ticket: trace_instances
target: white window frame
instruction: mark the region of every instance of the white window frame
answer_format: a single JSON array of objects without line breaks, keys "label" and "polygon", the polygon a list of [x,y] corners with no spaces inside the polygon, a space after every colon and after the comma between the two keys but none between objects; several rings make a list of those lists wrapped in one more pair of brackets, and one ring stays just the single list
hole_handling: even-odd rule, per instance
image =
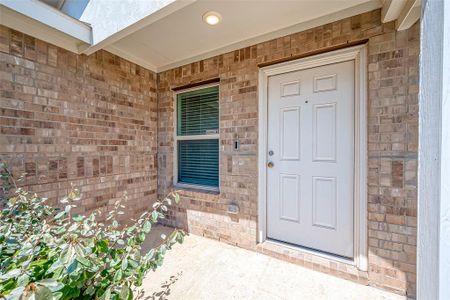
[{"label": "white window frame", "polygon": [[[178,141],[187,140],[196,140],[217,139],[220,143],[220,88],[219,83],[213,83],[211,84],[207,84],[191,88],[180,90],[175,92],[174,97],[174,138],[174,142],[173,149],[174,147],[173,166],[173,184],[175,188],[200,190],[212,192],[220,192],[220,161],[221,157],[220,150],[220,145],[219,148],[219,153],[218,166],[219,170],[218,174],[219,182],[219,186],[215,187],[203,185],[191,184],[180,182],[178,182]],[[196,135],[182,136],[178,136],[178,115],[178,95],[183,93],[201,90],[206,88],[215,87],[216,85],[219,89],[219,107],[218,122],[219,126],[217,134]]]}]

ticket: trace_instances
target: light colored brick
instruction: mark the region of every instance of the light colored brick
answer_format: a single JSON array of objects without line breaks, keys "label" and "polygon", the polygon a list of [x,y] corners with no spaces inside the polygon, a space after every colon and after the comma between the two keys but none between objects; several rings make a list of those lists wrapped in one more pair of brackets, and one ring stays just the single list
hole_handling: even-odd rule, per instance
[{"label": "light colored brick", "polygon": [[[129,69],[124,70],[120,65],[131,63],[104,51],[99,51],[87,59],[7,28],[0,25],[1,45],[0,60],[12,66],[10,74],[2,70],[1,78],[5,80],[15,80],[16,90],[2,86],[2,98],[0,114],[0,126],[2,134],[0,138],[1,157],[9,163],[15,173],[19,174],[26,170],[28,174],[23,183],[32,190],[50,198],[54,204],[69,189],[71,182],[83,192],[83,205],[76,210],[79,214],[99,208],[105,211],[112,206],[112,201],[123,196],[126,190],[128,195],[126,220],[149,208],[156,199],[157,170],[155,162],[157,147],[156,137],[157,117],[156,74],[133,64],[134,73]],[[9,42],[8,47],[4,46],[4,42]],[[73,67],[78,63],[78,70]],[[103,73],[109,75],[101,77]]]},{"label": "light colored brick", "polygon": [[[159,139],[158,158],[159,162],[158,183],[158,192],[161,196],[170,190],[173,177],[173,139],[174,95],[172,88],[212,78],[220,78],[220,118],[221,170],[220,195],[209,195],[205,198],[197,194],[181,191],[185,199],[171,219],[172,224],[190,228],[194,221],[182,216],[191,210],[207,212],[220,217],[213,219],[220,238],[207,230],[208,214],[194,220],[196,231],[205,232],[213,238],[223,239],[251,249],[256,243],[256,235],[252,234],[236,237],[231,232],[237,228],[231,226],[233,220],[221,217],[226,215],[226,205],[220,205],[235,202],[242,208],[238,219],[255,220],[251,227],[257,227],[257,117],[257,64],[279,60],[359,39],[362,35],[369,39],[369,65],[368,69],[369,87],[369,148],[369,178],[369,252],[378,255],[369,257],[369,262],[373,267],[377,263],[386,263],[390,268],[379,268],[380,276],[369,276],[369,283],[413,296],[415,292],[413,285],[404,283],[413,274],[410,267],[404,268],[397,263],[397,267],[391,267],[394,263],[408,259],[403,244],[414,246],[412,238],[415,234],[416,195],[407,195],[416,190],[417,126],[412,127],[407,134],[407,124],[417,125],[417,109],[408,113],[407,97],[417,95],[417,81],[411,82],[407,77],[418,74],[417,61],[419,44],[417,23],[410,31],[415,38],[406,38],[404,33],[395,32],[393,24],[381,24],[380,11],[375,11],[356,16],[285,37],[272,40],[160,73],[158,90],[159,112],[158,135]],[[278,248],[269,250],[263,248],[262,252],[324,271],[331,267],[320,264],[307,264],[304,259],[294,259],[284,253],[283,249]],[[241,138],[243,152],[237,154],[231,151],[232,140],[237,136]],[[331,35],[321,36],[320,42],[312,43],[312,37],[329,30]],[[355,275],[343,268],[337,275],[350,278]],[[391,278],[387,281],[383,276]]]},{"label": "light colored brick", "polygon": [[[214,78],[220,78],[220,194],[181,190],[182,202],[170,210],[168,220],[170,224],[186,228],[191,232],[269,255],[337,276],[415,297],[417,203],[418,85],[419,24],[406,31],[396,32],[394,22],[382,24],[380,9],[206,59],[156,74],[105,51],[100,51],[88,56],[79,56],[0,25],[0,60],[15,67],[1,72],[2,98],[0,120],[1,135],[0,152],[15,170],[30,172],[24,184],[55,200],[70,188],[70,181],[81,187],[84,198],[78,213],[100,208],[105,213],[113,200],[128,194],[128,217],[148,208],[158,195],[163,196],[172,189],[173,176],[174,88]],[[257,188],[258,112],[258,64],[274,62],[357,41],[368,38],[368,208],[369,272],[362,272],[351,266],[279,246],[257,244],[258,212]],[[227,203],[239,204],[240,212],[236,217],[226,214]],[[237,136],[241,141],[241,152],[232,151],[232,142]],[[14,78],[19,88],[14,89],[11,82]]]}]

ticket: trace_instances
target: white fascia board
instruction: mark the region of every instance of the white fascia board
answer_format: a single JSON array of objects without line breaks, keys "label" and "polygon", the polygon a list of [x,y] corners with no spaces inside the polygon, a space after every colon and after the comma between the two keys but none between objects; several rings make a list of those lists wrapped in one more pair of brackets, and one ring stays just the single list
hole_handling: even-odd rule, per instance
[{"label": "white fascia board", "polygon": [[420,18],[421,12],[421,0],[385,0],[381,11],[382,17],[382,22],[385,23],[392,21],[396,21],[396,29],[400,31],[408,29]]},{"label": "white fascia board", "polygon": [[405,6],[407,0],[385,0],[382,9],[381,14],[382,12],[382,22],[385,23],[396,20],[400,15],[404,6]]},{"label": "white fascia board", "polygon": [[403,8],[397,20],[396,21],[396,29],[400,31],[408,29],[420,18],[421,14],[421,0],[408,0],[404,7]]},{"label": "white fascia board", "polygon": [[32,18],[26,16],[6,7],[7,6],[0,5],[0,24],[28,35],[78,54],[88,46],[88,44],[67,34],[61,32]]},{"label": "white fascia board", "polygon": [[85,43],[91,44],[92,38],[92,31],[90,26],[61,12],[60,11],[37,0],[0,0],[0,4],[25,16],[46,25]]}]

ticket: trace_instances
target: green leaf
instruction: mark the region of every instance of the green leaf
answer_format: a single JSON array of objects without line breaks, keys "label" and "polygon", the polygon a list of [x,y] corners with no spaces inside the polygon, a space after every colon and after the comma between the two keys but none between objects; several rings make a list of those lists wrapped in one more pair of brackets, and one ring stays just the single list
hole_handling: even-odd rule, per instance
[{"label": "green leaf", "polygon": [[180,202],[180,197],[178,193],[174,193],[174,199],[177,204]]},{"label": "green leaf", "polygon": [[17,280],[17,286],[25,286],[29,283],[30,279],[29,275],[25,273],[25,274],[20,275]]},{"label": "green leaf", "polygon": [[95,290],[93,286],[91,285],[86,289],[85,294],[88,295],[93,295],[95,292]]},{"label": "green leaf", "polygon": [[49,262],[49,260],[47,259],[41,259],[31,262],[30,267],[37,266],[43,266],[45,264]]},{"label": "green leaf", "polygon": [[167,249],[166,245],[162,244],[160,247],[160,253],[164,255]]},{"label": "green leaf", "polygon": [[134,225],[127,229],[127,234],[130,235],[137,227],[136,223],[135,225]]},{"label": "green leaf", "polygon": [[111,290],[112,289],[108,288],[101,297],[100,299],[105,300],[109,300],[111,297]]},{"label": "green leaf", "polygon": [[82,215],[77,215],[73,217],[73,220],[77,222],[81,222],[84,218],[84,216]]},{"label": "green leaf", "polygon": [[37,282],[35,283],[38,285],[44,286],[46,287],[53,292],[62,289],[64,286],[65,285],[53,279],[44,279]]},{"label": "green leaf", "polygon": [[74,272],[77,268],[78,264],[78,261],[77,260],[73,260],[70,264],[67,269],[68,274],[70,274]]},{"label": "green leaf", "polygon": [[76,230],[77,228],[78,230],[79,224],[80,223],[73,223],[68,229],[67,231],[70,232],[72,232]]},{"label": "green leaf", "polygon": [[178,233],[177,230],[174,230],[170,235],[168,239],[170,242],[174,242],[176,239]]},{"label": "green leaf", "polygon": [[57,234],[62,234],[66,232],[66,228],[62,226],[60,227],[58,227],[55,232]]},{"label": "green leaf", "polygon": [[184,233],[179,231],[177,231],[176,240],[176,242],[181,243],[179,244],[183,243],[184,239]]},{"label": "green leaf", "polygon": [[108,249],[108,244],[109,244],[108,240],[102,239],[104,240],[99,240],[97,243],[97,250],[100,252],[106,252]]},{"label": "green leaf", "polygon": [[120,290],[119,298],[125,300],[127,300],[129,296],[129,293],[130,289],[127,285],[123,285]]},{"label": "green leaf", "polygon": [[16,300],[20,298],[23,293],[25,288],[24,286],[20,286],[11,291],[8,295],[8,300]]},{"label": "green leaf", "polygon": [[121,268],[124,272],[127,268],[128,266],[128,260],[126,256],[122,261],[121,266]]},{"label": "green leaf", "polygon": [[113,267],[119,264],[120,263],[120,259],[118,258],[114,259],[112,259],[110,263],[110,266]]},{"label": "green leaf", "polygon": [[91,262],[87,259],[81,256],[77,256],[77,258],[76,258],[78,262],[87,267],[91,267],[92,266]]},{"label": "green leaf", "polygon": [[63,250],[62,251],[60,257],[61,262],[65,264],[67,264],[72,261],[72,260],[74,253],[74,248],[71,246],[73,245],[69,245]]},{"label": "green leaf", "polygon": [[5,281],[9,279],[17,277],[21,274],[21,270],[19,269],[13,269],[4,274],[0,274],[0,281]]},{"label": "green leaf", "polygon": [[134,260],[130,259],[128,261],[129,265],[133,268],[138,268],[139,264]]},{"label": "green leaf", "polygon": [[113,280],[114,282],[118,282],[122,277],[122,270],[120,269],[118,269],[115,274]]},{"label": "green leaf", "polygon": [[157,210],[153,211],[151,215],[151,219],[153,222],[154,224],[158,219],[159,215],[157,211],[155,211]]},{"label": "green leaf", "polygon": [[143,230],[145,233],[149,233],[151,229],[151,223],[150,221],[146,221],[143,226]]},{"label": "green leaf", "polygon": [[55,271],[56,269],[61,267],[62,265],[62,261],[59,259],[55,261],[50,267],[47,272],[50,273]]},{"label": "green leaf", "polygon": [[59,290],[63,295],[63,299],[78,299],[78,298],[80,295],[80,287],[72,287],[68,285],[66,285],[60,290]]},{"label": "green leaf", "polygon": [[[48,288],[44,286],[41,286],[36,289],[34,300],[47,300],[54,299],[53,296],[52,291]],[[32,299],[31,297],[28,299]]]},{"label": "green leaf", "polygon": [[64,211],[62,211],[60,212],[59,213],[55,215],[54,219],[59,219],[67,213]]},{"label": "green leaf", "polygon": [[[180,197],[172,193],[162,201],[155,202],[155,211],[150,209],[144,212],[137,221],[132,220],[129,228],[122,228],[115,218],[125,206],[115,200],[113,209],[105,216],[111,216],[111,224],[96,221],[99,212],[68,217],[75,206],[72,201],[79,197],[79,191],[74,190],[66,197],[61,200],[66,208],[53,207],[46,204],[47,199],[28,191],[24,188],[18,188],[7,200],[0,211],[0,293],[7,295],[9,299],[25,300],[58,299],[64,300],[77,299],[83,300],[94,299],[133,300],[132,286],[140,286],[147,272],[161,265],[165,251],[176,241],[182,241],[184,234],[180,232],[172,235],[168,244],[152,249],[143,257],[143,242],[155,223],[164,216],[167,204]],[[3,169],[5,165],[0,162],[0,180],[4,179],[8,180],[12,177]],[[30,282],[36,284],[36,289],[31,288]],[[27,286],[27,295],[22,296]]]},{"label": "green leaf", "polygon": [[126,300],[133,300],[134,298],[133,291],[129,286],[129,290],[128,299]]}]

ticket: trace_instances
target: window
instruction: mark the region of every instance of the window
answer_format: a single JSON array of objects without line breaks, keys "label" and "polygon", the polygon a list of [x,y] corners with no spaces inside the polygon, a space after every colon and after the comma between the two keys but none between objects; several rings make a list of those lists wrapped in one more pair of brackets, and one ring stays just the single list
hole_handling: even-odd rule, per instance
[{"label": "window", "polygon": [[210,87],[188,92],[179,93],[176,100],[177,114],[176,118],[177,122],[175,138],[176,144],[176,150],[175,148],[177,162],[175,166],[177,176],[175,182],[178,186],[190,186],[203,188],[211,190],[218,190],[219,182],[219,90],[218,86]]}]

